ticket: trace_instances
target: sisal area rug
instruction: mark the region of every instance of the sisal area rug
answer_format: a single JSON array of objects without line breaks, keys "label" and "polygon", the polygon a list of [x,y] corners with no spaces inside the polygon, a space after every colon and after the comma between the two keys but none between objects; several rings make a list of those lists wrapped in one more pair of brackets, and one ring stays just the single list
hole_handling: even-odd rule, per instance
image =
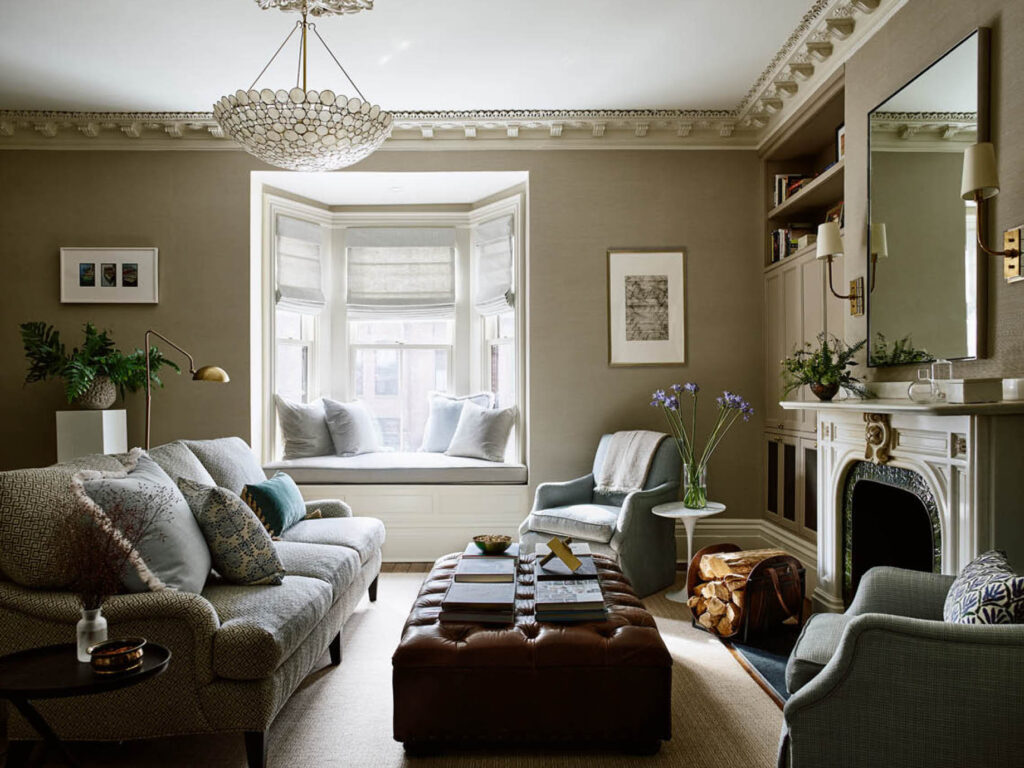
[{"label": "sisal area rug", "polygon": [[[716,638],[691,628],[687,607],[666,601],[662,593],[645,599],[676,662],[673,672],[673,737],[657,755],[647,757],[591,751],[454,752],[431,758],[406,759],[401,745],[392,739],[391,666],[389,660],[423,576],[422,572],[388,572],[381,575],[378,603],[363,603],[344,630],[343,664],[337,668],[326,667],[312,674],[294,695],[270,728],[269,768],[523,768],[541,766],[556,768],[600,768],[607,766],[658,768],[663,766],[768,768],[774,765],[782,718],[779,708]],[[111,745],[103,744],[75,744],[73,750],[86,766],[153,768],[195,766],[205,768],[246,768],[242,736],[198,736]],[[603,708],[628,707],[630,702],[604,701],[583,703]],[[529,728],[529,713],[523,712],[523,728]]]}]

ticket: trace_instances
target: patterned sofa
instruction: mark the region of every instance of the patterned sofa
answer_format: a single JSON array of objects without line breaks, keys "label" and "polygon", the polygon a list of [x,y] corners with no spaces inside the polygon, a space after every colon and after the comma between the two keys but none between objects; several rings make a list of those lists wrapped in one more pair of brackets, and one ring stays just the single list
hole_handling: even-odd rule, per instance
[{"label": "patterned sofa", "polygon": [[[216,732],[244,732],[250,767],[266,764],[266,731],[291,694],[328,650],[332,664],[340,664],[342,628],[365,592],[375,601],[385,526],[374,518],[354,517],[345,503],[336,500],[308,502],[309,511],[319,510],[322,519],[307,519],[286,530],[275,546],[287,572],[280,586],[239,586],[228,584],[211,574],[201,594],[167,591],[113,596],[103,605],[111,636],[140,635],[171,649],[173,657],[166,673],[142,685],[98,696],[37,702],[40,712],[61,738],[72,740],[121,740]],[[59,520],[73,510],[69,480],[79,469],[123,470],[119,457],[97,455],[45,468],[0,472],[0,653],[74,640],[80,605],[74,595],[59,588],[68,582],[69,563],[59,556]],[[152,449],[149,455],[174,479],[185,477],[239,491],[246,483],[264,481],[265,474],[247,444],[238,437],[204,441],[179,441]],[[8,712],[8,734],[16,751],[18,740],[38,738],[16,712]]]}]

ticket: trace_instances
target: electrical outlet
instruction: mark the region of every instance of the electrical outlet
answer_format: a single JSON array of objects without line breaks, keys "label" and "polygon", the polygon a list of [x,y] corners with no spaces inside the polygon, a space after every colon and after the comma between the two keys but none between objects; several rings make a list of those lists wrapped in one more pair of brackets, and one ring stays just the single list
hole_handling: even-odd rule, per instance
[{"label": "electrical outlet", "polygon": [[862,276],[850,281],[850,290],[849,294],[850,298],[850,315],[857,317],[864,315],[865,311],[864,298],[864,286],[865,282]]},{"label": "electrical outlet", "polygon": [[1022,280],[1021,259],[1021,239],[1022,227],[1018,227],[1004,232],[1003,247],[1003,251],[1015,250],[1018,254],[1013,257],[1004,257],[1004,277],[1007,282],[1016,282]]}]

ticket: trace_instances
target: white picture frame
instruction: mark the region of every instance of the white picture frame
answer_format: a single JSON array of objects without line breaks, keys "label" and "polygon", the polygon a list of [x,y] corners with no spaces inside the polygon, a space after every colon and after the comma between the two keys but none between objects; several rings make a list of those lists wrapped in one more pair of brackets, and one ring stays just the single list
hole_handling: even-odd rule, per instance
[{"label": "white picture frame", "polygon": [[685,362],[685,250],[681,248],[636,248],[632,249],[608,249],[608,272],[609,366],[679,365]]},{"label": "white picture frame", "polygon": [[61,247],[60,252],[60,303],[139,303],[158,304],[158,248]]}]

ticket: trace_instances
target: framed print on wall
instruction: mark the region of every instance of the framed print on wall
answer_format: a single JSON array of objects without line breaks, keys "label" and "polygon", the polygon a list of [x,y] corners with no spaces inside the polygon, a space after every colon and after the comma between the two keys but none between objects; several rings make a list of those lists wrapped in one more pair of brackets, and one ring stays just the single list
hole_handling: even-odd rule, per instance
[{"label": "framed print on wall", "polygon": [[684,249],[638,249],[609,249],[608,263],[609,365],[616,366],[682,364],[685,360]]},{"label": "framed print on wall", "polygon": [[154,248],[73,248],[69,247],[60,249],[61,303],[158,303],[158,250]]}]

